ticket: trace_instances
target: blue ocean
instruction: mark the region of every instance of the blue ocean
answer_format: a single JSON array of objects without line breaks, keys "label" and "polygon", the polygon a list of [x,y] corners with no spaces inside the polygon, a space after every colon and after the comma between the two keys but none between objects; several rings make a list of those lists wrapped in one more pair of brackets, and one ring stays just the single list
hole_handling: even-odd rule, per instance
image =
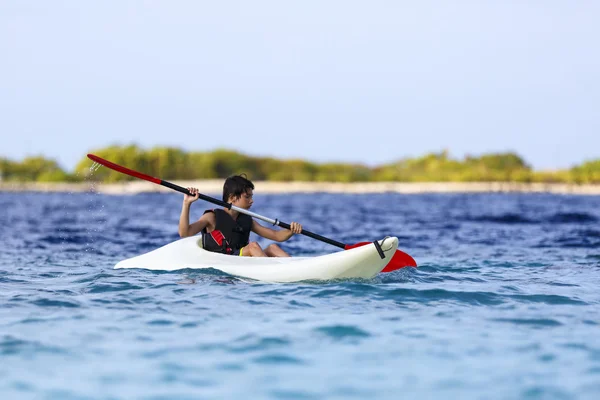
[{"label": "blue ocean", "polygon": [[[215,270],[185,270],[174,272],[112,269],[118,261],[152,250],[175,240],[182,198],[178,193],[133,195],[0,193],[0,399],[442,399],[600,399],[600,197],[536,194],[368,194],[361,195],[309,194],[261,195],[257,186],[253,210],[263,216],[301,222],[306,229],[345,243],[375,240],[390,235],[400,238],[399,248],[413,256],[420,265],[364,280],[270,284],[237,279]],[[322,255],[339,249],[300,235],[281,245],[293,255]],[[192,219],[212,205],[198,201],[192,205]],[[255,237],[263,245],[270,243]]]}]

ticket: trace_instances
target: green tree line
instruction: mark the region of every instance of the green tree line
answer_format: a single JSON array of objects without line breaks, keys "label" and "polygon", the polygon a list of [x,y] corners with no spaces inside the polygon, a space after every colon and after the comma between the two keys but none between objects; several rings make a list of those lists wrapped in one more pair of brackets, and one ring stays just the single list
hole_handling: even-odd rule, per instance
[{"label": "green tree line", "polygon": [[[414,158],[405,158],[395,162],[374,167],[351,163],[315,163],[298,159],[285,160],[269,157],[256,157],[225,149],[206,152],[187,152],[177,148],[163,147],[144,149],[135,145],[124,146],[114,146],[93,150],[92,153],[116,163],[147,174],[170,180],[222,179],[232,174],[245,173],[251,180],[334,182],[369,182],[386,181],[409,182],[524,182],[569,183],[600,183],[600,159],[588,161],[569,169],[554,171],[535,171],[516,153],[494,153],[455,159],[445,151]],[[73,172],[63,171],[56,161],[39,156],[27,158],[19,162],[0,158],[0,179],[4,181],[73,182],[91,180],[108,183],[136,179],[103,167],[94,171],[90,169],[92,162],[84,156]]]},{"label": "green tree line", "polygon": [[73,181],[77,180],[74,176],[64,171],[56,161],[48,159],[42,156],[36,156],[34,157],[28,157],[19,162],[10,160],[5,158],[0,158],[0,181],[15,181],[30,182],[34,181],[41,182],[58,182]]}]

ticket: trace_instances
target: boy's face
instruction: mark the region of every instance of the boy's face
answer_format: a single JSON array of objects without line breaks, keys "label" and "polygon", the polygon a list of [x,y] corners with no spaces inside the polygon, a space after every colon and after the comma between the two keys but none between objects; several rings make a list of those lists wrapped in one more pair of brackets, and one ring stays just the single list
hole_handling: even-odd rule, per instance
[{"label": "boy's face", "polygon": [[233,198],[231,202],[234,205],[241,208],[246,209],[250,209],[253,203],[253,190],[249,189],[246,193],[244,193],[238,198],[237,199]]}]

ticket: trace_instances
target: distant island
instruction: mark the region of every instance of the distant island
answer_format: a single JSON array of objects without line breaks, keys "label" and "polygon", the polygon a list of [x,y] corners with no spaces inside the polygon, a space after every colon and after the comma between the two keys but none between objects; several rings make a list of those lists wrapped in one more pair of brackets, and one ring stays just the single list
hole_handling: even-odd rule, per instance
[{"label": "distant island", "polygon": [[[164,179],[192,181],[205,180],[220,180],[232,174],[245,173],[252,181],[286,182],[382,183],[386,182],[405,183],[474,183],[565,184],[576,185],[600,183],[600,159],[585,161],[569,169],[550,171],[536,171],[521,157],[514,153],[492,153],[479,156],[467,156],[462,159],[452,158],[447,151],[432,153],[416,158],[406,158],[390,163],[372,167],[354,163],[316,163],[298,159],[286,160],[268,157],[256,157],[225,149],[206,152],[187,152],[177,148],[163,147],[144,149],[136,145],[114,146],[92,150],[94,154],[135,170]],[[84,155],[73,172],[63,170],[55,160],[37,156],[18,161],[0,158],[0,183],[60,183],[95,182],[106,184],[129,181],[135,179],[106,168],[101,168],[93,172],[89,169],[93,163]]]}]

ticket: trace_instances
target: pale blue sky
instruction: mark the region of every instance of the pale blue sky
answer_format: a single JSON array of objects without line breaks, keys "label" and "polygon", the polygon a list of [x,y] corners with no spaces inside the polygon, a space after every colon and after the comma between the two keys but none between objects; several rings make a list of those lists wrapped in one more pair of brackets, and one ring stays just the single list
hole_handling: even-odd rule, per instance
[{"label": "pale blue sky", "polygon": [[201,152],[223,146],[250,154],[325,161],[360,162],[373,165],[447,148],[455,156],[496,151],[517,151],[537,169],[563,168],[600,155],[600,1],[283,1],[46,1],[0,0],[0,156],[16,159],[39,153],[55,158],[69,170],[91,149],[113,144],[168,145]]}]

